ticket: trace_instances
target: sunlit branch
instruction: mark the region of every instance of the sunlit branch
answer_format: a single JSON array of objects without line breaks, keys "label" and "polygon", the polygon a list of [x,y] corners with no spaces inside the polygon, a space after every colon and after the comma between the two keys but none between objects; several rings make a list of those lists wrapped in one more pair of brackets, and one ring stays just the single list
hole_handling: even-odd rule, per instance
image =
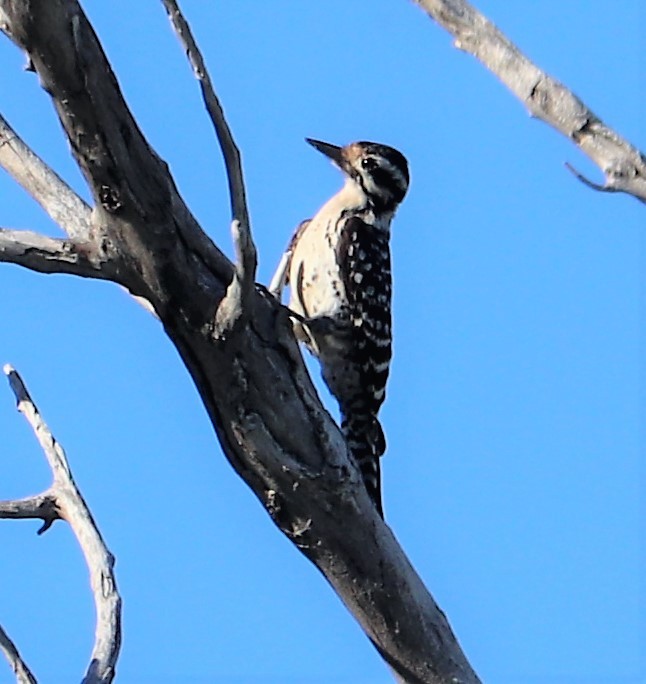
[{"label": "sunlit branch", "polygon": [[454,36],[456,47],[473,55],[503,82],[523,103],[533,116],[542,120],[572,141],[601,169],[606,180],[603,185],[589,181],[577,172],[576,177],[595,190],[630,194],[646,203],[646,156],[608,126],[568,89],[534,64],[490,21],[465,0],[415,0],[434,20]]},{"label": "sunlit branch", "polygon": [[16,681],[20,684],[37,684],[37,681],[20,655],[18,649],[2,627],[0,625],[0,648],[3,652],[13,670],[16,675]]},{"label": "sunlit branch", "polygon": [[33,198],[70,238],[83,240],[89,238],[91,209],[42,159],[32,151],[0,114],[0,164]]},{"label": "sunlit branch", "polygon": [[42,418],[17,371],[6,364],[4,370],[17,401],[17,407],[32,428],[44,452],[53,474],[53,484],[43,495],[13,502],[3,502],[0,508],[0,518],[32,517],[43,519],[44,524],[40,531],[45,531],[56,518],[67,520],[81,547],[89,570],[97,617],[95,641],[88,668],[84,680],[84,684],[107,684],[113,680],[121,643],[121,600],[118,593],[114,571],[114,561],[73,478],[64,450],[54,437]]}]

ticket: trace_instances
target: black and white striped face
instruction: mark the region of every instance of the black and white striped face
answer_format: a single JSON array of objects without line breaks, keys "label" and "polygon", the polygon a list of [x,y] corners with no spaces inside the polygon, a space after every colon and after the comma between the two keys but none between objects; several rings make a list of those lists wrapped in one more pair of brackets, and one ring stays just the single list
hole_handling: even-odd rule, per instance
[{"label": "black and white striped face", "polygon": [[339,168],[357,183],[371,202],[380,210],[393,211],[403,199],[407,191],[409,183],[409,174],[407,160],[398,150],[383,144],[364,141],[352,143],[344,147],[340,147],[307,138],[307,142],[334,161]]}]

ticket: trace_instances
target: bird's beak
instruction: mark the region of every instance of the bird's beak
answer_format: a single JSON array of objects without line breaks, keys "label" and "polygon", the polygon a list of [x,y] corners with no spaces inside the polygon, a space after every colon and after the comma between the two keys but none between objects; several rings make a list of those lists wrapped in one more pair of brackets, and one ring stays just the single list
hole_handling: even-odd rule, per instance
[{"label": "bird's beak", "polygon": [[306,138],[306,142],[333,161],[339,168],[344,168],[345,164],[343,153],[343,148],[338,146],[314,139]]}]

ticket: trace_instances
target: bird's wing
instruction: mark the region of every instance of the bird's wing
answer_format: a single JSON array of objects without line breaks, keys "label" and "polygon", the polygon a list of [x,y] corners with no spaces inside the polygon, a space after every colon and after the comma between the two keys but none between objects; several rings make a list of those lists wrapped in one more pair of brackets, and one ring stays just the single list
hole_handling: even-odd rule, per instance
[{"label": "bird's wing", "polygon": [[392,352],[391,339],[391,271],[388,235],[376,230],[357,217],[351,217],[346,222],[338,248],[338,263],[342,265],[342,277],[347,296],[354,341],[354,356],[360,370],[361,383],[365,393],[365,406],[375,417],[385,397],[385,389]]}]

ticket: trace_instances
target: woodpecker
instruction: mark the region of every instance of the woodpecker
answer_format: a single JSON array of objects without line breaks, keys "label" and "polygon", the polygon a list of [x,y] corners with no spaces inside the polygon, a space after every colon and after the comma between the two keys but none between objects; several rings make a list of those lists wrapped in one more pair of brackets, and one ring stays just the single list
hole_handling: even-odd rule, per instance
[{"label": "woodpecker", "polygon": [[298,226],[269,289],[279,298],[285,283],[290,285],[289,307],[294,314],[295,335],[319,360],[324,381],[338,402],[341,415],[341,428],[352,456],[360,470],[367,490],[379,513],[383,517],[379,459],[386,449],[386,440],[377,416],[383,402],[392,354],[390,228],[395,211],[407,192],[409,181],[408,165],[404,156],[395,148],[372,142],[355,142],[343,147],[307,138],[307,142],[330,159],[344,173],[345,181],[341,190],[325,203],[312,219],[304,221]]}]

